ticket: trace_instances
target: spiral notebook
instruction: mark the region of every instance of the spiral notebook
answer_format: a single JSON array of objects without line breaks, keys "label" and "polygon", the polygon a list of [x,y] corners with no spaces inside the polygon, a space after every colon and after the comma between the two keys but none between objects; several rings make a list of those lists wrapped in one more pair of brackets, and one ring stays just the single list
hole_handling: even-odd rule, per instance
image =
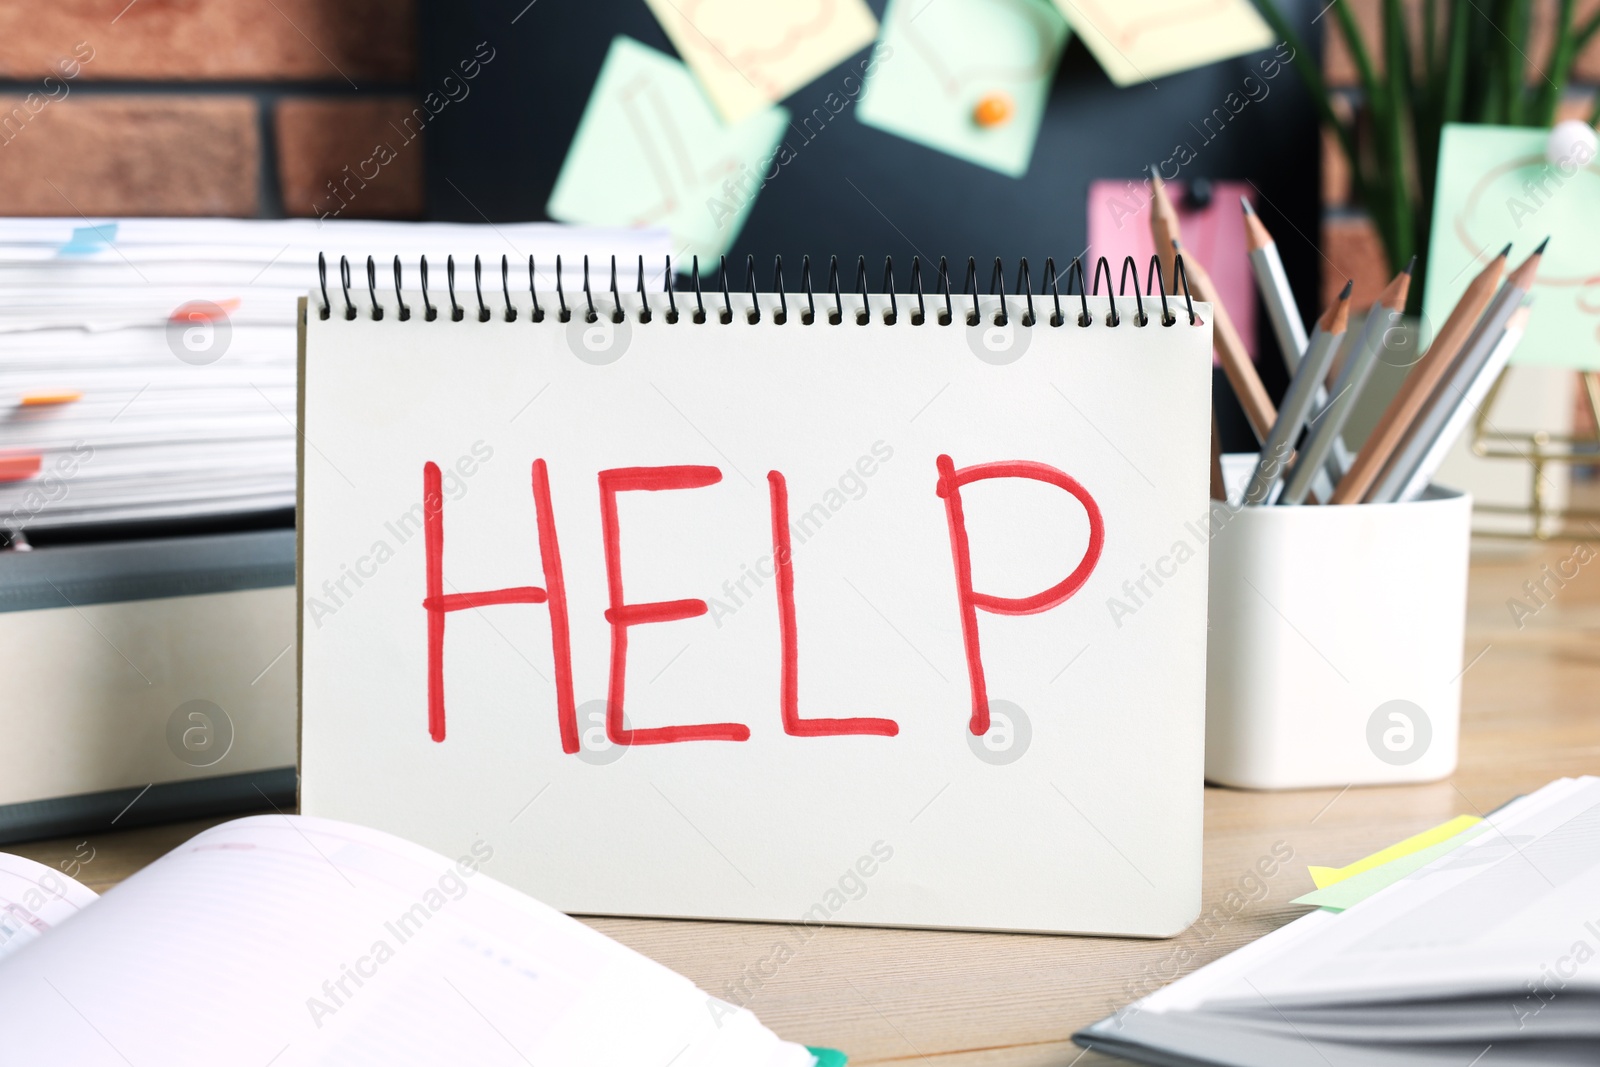
[{"label": "spiral notebook", "polygon": [[1208,536],[1215,526],[1208,493],[1211,337],[1208,306],[1157,294],[1081,295],[1083,271],[1028,277],[983,296],[970,260],[964,291],[918,261],[870,293],[865,269],[795,272],[758,292],[753,264],[663,289],[671,265],[477,262],[472,273],[407,263],[396,287],[333,269],[304,305],[301,381],[301,811],[382,828],[448,854],[481,837],[494,845],[504,880],[567,912],[787,922],[798,946],[817,923],[1165,936],[1184,930],[1199,908]]}]

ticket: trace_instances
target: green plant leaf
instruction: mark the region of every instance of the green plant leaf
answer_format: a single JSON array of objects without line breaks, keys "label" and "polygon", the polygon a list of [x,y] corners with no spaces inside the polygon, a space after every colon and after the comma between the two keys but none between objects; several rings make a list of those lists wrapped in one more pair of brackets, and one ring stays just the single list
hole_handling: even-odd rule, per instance
[{"label": "green plant leaf", "polygon": [[1334,131],[1351,172],[1353,196],[1365,202],[1367,184],[1354,136],[1353,123],[1342,122],[1332,108],[1331,95],[1323,79],[1319,60],[1306,46],[1271,0],[1254,0],[1256,6],[1275,34],[1290,46],[1294,53],[1292,63],[1304,82],[1323,125]]}]

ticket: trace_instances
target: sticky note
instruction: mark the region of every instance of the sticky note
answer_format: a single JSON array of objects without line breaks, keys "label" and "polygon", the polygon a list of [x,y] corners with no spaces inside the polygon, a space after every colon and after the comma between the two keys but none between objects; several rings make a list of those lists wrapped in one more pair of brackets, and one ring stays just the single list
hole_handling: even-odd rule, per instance
[{"label": "sticky note", "polygon": [[1478,816],[1462,815],[1397,843],[1341,868],[1311,866],[1307,868],[1316,886],[1321,889],[1392,861],[1415,853],[1439,843],[1482,821]]},{"label": "sticky note", "polygon": [[1293,903],[1320,907],[1332,910],[1345,910],[1417,871],[1476,837],[1487,829],[1487,825],[1480,822],[1430,846],[1392,860],[1296,898]]},{"label": "sticky note", "polygon": [[666,227],[673,237],[674,259],[686,262],[692,253],[708,259],[728,251],[765,181],[779,163],[774,150],[788,122],[788,112],[775,106],[724,126],[684,64],[622,35],[613,40],[547,205],[548,215],[563,222],[601,226]]},{"label": "sticky note", "polygon": [[1277,41],[1270,28],[1248,0],[1054,0],[1072,29],[1080,36],[1110,79],[1119,87],[1144,83],[1163,76],[1269,47]]},{"label": "sticky note", "polygon": [[870,43],[877,33],[877,22],[863,0],[645,0],[724,121],[737,122],[782,99]]},{"label": "sticky note", "polygon": [[806,1050],[811,1053],[814,1059],[814,1067],[845,1067],[848,1061],[844,1053],[836,1050],[808,1046]]},{"label": "sticky note", "polygon": [[[1191,204],[1183,181],[1170,181],[1165,184],[1178,214],[1186,257],[1195,258],[1209,270],[1221,302],[1227,307],[1251,357],[1257,356],[1256,293],[1240,196],[1256,194],[1249,182],[1213,181],[1210,200],[1202,208]],[[1149,263],[1155,249],[1150,226],[1151,194],[1147,177],[1118,180],[1097,180],[1090,183],[1087,200],[1088,269],[1092,270],[1099,256],[1106,256],[1112,268],[1114,282],[1119,288],[1125,257],[1131,254],[1138,265],[1141,291],[1148,279]],[[1161,160],[1153,160],[1151,165],[1162,166]]]},{"label": "sticky note", "polygon": [[106,249],[117,237],[118,225],[115,221],[103,224],[80,227],[74,227],[68,241],[57,249],[57,256],[87,255]]},{"label": "sticky note", "polygon": [[1593,159],[1574,158],[1555,165],[1545,157],[1549,130],[1450,124],[1442,135],[1424,294],[1423,316],[1437,329],[1477,271],[1508,242],[1512,242],[1511,264],[1520,263],[1547,235],[1552,237],[1531,292],[1536,298],[1526,333],[1512,357],[1515,362],[1600,370],[1600,271],[1596,270],[1595,248],[1600,239],[1600,168]]},{"label": "sticky note", "polygon": [[[1042,120],[1051,82],[1069,33],[1065,22],[1047,0],[889,0],[876,59],[856,115],[864,123],[1016,178],[1026,174]],[[1009,99],[1011,111],[1005,122],[984,124],[979,106],[1001,95]]]}]

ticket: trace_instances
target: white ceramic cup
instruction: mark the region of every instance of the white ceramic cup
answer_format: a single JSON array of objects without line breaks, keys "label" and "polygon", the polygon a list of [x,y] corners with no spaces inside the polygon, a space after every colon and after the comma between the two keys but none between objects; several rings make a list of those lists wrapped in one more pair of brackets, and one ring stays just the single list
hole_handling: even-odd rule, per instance
[{"label": "white ceramic cup", "polygon": [[1256,789],[1287,789],[1438,780],[1454,771],[1457,757],[1471,514],[1470,496],[1432,487],[1420,500],[1406,503],[1341,506],[1214,507],[1210,548],[1206,779],[1219,784]]}]

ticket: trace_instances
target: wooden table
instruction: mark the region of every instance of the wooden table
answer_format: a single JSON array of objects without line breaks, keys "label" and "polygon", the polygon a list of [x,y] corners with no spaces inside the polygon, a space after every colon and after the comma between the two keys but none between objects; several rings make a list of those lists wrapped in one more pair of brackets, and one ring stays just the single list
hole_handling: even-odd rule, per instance
[{"label": "wooden table", "polygon": [[[826,928],[801,944],[789,927],[734,923],[595,919],[591,925],[686,975],[712,993],[741,1000],[786,1038],[845,1049],[855,1064],[910,1063],[946,1067],[986,1065],[1095,1065],[1115,1062],[1071,1046],[1070,1033],[1148,991],[1270,931],[1305,912],[1288,901],[1312,888],[1305,864],[1341,865],[1460,813],[1481,813],[1558,777],[1600,771],[1600,557],[1519,628],[1506,604],[1545,564],[1567,559],[1574,547],[1564,544],[1475,555],[1469,606],[1462,744],[1459,771],[1448,781],[1418,786],[1269,793],[1206,790],[1203,920],[1175,940],[1155,941]],[[78,876],[102,891],[205,827],[215,820],[91,836],[92,857]],[[12,846],[12,850],[52,865],[71,863],[82,838]],[[1275,848],[1292,848],[1294,858],[1269,880],[1251,881],[1255,864]],[[792,957],[775,966],[781,940],[795,947]]]}]

